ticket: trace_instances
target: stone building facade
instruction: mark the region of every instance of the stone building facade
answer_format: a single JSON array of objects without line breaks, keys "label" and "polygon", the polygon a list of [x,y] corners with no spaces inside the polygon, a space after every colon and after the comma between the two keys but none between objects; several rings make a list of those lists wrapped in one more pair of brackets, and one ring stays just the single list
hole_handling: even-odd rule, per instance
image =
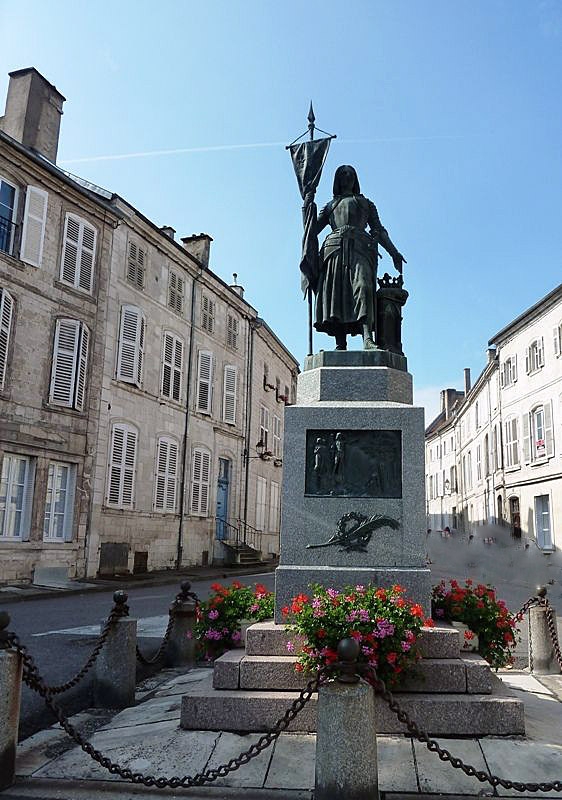
[{"label": "stone building facade", "polygon": [[[66,567],[70,578],[127,571],[141,571],[238,558],[244,542],[266,555],[278,552],[280,475],[283,407],[293,393],[299,365],[247,301],[236,281],[229,286],[209,269],[210,237],[203,234],[176,241],[172,228],[159,228],[119,196],[68,174],[55,165],[63,96],[33,68],[11,73],[6,110],[0,126],[0,581],[29,581],[40,567]],[[269,439],[259,447],[261,406],[271,411]],[[270,373],[274,390],[267,388],[263,371]]]},{"label": "stone building facade", "polygon": [[426,467],[428,527],[440,530],[446,526],[468,530],[484,524],[500,524],[508,526],[515,538],[526,537],[544,551],[550,551],[562,545],[562,307],[562,284],[506,326],[489,340],[488,362],[473,387],[467,379],[464,393],[444,389],[441,412],[426,430]]}]

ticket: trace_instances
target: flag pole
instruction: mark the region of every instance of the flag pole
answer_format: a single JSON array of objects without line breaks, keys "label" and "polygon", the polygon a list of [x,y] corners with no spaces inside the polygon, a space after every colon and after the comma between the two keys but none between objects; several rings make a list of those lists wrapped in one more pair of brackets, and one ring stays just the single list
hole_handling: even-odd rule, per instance
[{"label": "flag pole", "polygon": [[[313,325],[312,321],[313,317],[313,293],[310,284],[307,291],[308,293],[308,328],[309,326],[308,335],[308,354],[309,356],[313,355]],[[315,117],[311,100],[308,116],[308,128],[310,141],[314,141]]]}]

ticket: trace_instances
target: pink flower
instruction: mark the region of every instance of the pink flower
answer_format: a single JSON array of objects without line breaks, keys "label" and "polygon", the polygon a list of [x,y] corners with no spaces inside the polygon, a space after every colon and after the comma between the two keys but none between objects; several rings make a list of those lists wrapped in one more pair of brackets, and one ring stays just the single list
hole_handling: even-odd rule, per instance
[{"label": "pink flower", "polygon": [[251,613],[252,612],[255,612],[259,610],[259,605],[257,604],[252,604],[249,609]]},{"label": "pink flower", "polygon": [[405,641],[401,641],[401,648],[403,652],[406,652],[410,650],[411,649],[411,645],[409,642]]},{"label": "pink flower", "polygon": [[208,618],[212,620],[218,619],[219,613],[217,610],[213,609],[208,614]]},{"label": "pink flower", "polygon": [[192,631],[187,631],[186,636],[187,639],[189,640],[193,639],[193,635]]},{"label": "pink flower", "polygon": [[233,642],[239,642],[241,639],[241,633],[240,631],[236,631],[232,633],[231,638]]},{"label": "pink flower", "polygon": [[289,641],[286,644],[286,648],[289,653],[293,653],[295,649],[293,642]]},{"label": "pink flower", "polygon": [[327,592],[328,596],[332,599],[334,599],[338,597],[340,593],[336,590],[328,587]]}]

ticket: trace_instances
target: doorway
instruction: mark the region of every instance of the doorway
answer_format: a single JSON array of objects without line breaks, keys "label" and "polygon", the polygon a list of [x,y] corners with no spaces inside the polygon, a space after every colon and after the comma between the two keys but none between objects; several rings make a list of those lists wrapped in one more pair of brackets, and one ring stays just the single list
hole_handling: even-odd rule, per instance
[{"label": "doorway", "polygon": [[228,509],[231,462],[227,459],[219,458],[219,465],[217,489],[216,518],[216,538],[221,541],[227,538],[227,531]]},{"label": "doorway", "polygon": [[521,527],[520,508],[519,497],[510,497],[509,502],[510,520],[512,537],[521,538]]},{"label": "doorway", "polygon": [[537,546],[541,549],[546,550],[552,550],[552,541],[549,496],[547,495],[535,496],[535,515],[536,537]]}]

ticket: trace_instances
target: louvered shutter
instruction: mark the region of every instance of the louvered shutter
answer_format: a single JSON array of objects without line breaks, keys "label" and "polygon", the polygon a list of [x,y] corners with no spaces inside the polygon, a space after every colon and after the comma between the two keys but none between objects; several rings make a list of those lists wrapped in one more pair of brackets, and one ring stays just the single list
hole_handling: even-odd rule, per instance
[{"label": "louvered shutter", "polygon": [[540,337],[537,341],[538,348],[537,349],[537,365],[541,367],[544,366],[544,337]]},{"label": "louvered shutter", "polygon": [[196,515],[207,516],[208,512],[209,494],[210,466],[210,453],[199,448],[195,448],[193,452],[192,463],[192,486],[191,513]]},{"label": "louvered shutter", "polygon": [[68,319],[59,319],[56,324],[49,401],[55,404],[69,407],[73,406],[80,337],[80,322]]},{"label": "louvered shutter", "polygon": [[116,505],[120,505],[121,493],[121,479],[123,460],[125,430],[123,427],[115,425],[112,431],[111,452],[110,457],[107,498],[109,504]]},{"label": "louvered shutter", "polygon": [[179,402],[181,398],[181,390],[183,366],[183,341],[179,338],[175,336],[173,359],[172,398]]},{"label": "louvered shutter", "polygon": [[223,406],[223,420],[228,423],[235,424],[236,420],[236,403],[237,381],[237,367],[230,365],[226,365],[224,369],[224,383]]},{"label": "louvered shutter", "polygon": [[109,470],[108,491],[108,503],[125,507],[132,507],[134,498],[134,484],[136,464],[136,455],[138,435],[137,431],[126,425],[114,425],[112,433],[112,441]]},{"label": "louvered shutter", "polygon": [[172,441],[169,441],[169,446],[167,472],[167,480],[165,502],[166,510],[175,512],[176,508],[177,465],[178,463],[178,444]]},{"label": "louvered shutter", "polygon": [[0,389],[4,388],[7,369],[8,357],[11,331],[14,303],[12,296],[6,291],[0,288]]},{"label": "louvered shutter", "polygon": [[74,214],[67,214],[65,222],[63,251],[61,261],[61,270],[60,277],[63,282],[90,293],[92,292],[96,239],[96,229]]},{"label": "louvered shutter", "polygon": [[181,316],[183,309],[184,280],[172,270],[169,271],[169,287],[168,306]]},{"label": "louvered shutter", "polygon": [[130,429],[126,431],[124,454],[123,485],[122,494],[122,506],[132,506],[134,498],[134,481],[136,462],[137,432]]},{"label": "louvered shutter", "polygon": [[48,193],[40,188],[27,186],[21,248],[21,259],[32,266],[40,267],[41,265],[46,224],[48,201]]},{"label": "louvered shutter", "polygon": [[78,353],[78,364],[76,376],[76,384],[74,402],[74,407],[78,410],[82,411],[84,406],[84,402],[86,382],[87,368],[89,345],[89,340],[90,336],[88,328],[82,324],[81,329]]},{"label": "louvered shutter", "polygon": [[197,411],[210,414],[212,407],[212,388],[213,358],[212,353],[200,350],[198,360],[197,408]]},{"label": "louvered shutter", "polygon": [[155,509],[164,510],[166,497],[166,483],[169,447],[168,440],[162,438],[158,440],[157,465],[155,488]]},{"label": "louvered shutter", "polygon": [[517,362],[517,356],[516,354],[511,357],[512,363],[512,382],[516,382],[518,377]]},{"label": "louvered shutter", "polygon": [[145,266],[145,253],[135,242],[129,242],[128,248],[127,271],[127,277],[128,281],[134,284],[140,289],[144,288]]},{"label": "louvered shutter", "polygon": [[66,490],[65,514],[64,519],[63,538],[65,542],[71,542],[73,538],[74,501],[75,499],[76,472],[76,465],[68,465],[68,472]]},{"label": "louvered shutter", "polygon": [[550,400],[544,404],[544,422],[545,434],[546,456],[551,458],[554,454],[554,444],[552,414],[552,404]]},{"label": "louvered shutter", "polygon": [[513,458],[513,465],[519,465],[520,461],[519,452],[519,429],[518,422],[516,418],[514,418],[511,423],[512,425],[512,436]]},{"label": "louvered shutter", "polygon": [[531,459],[531,422],[529,413],[522,414],[523,451],[523,458],[525,463],[529,463]]},{"label": "louvered shutter", "polygon": [[132,306],[122,306],[117,368],[117,379],[132,383],[141,383],[144,341],[144,317],[139,308]]},{"label": "louvered shutter", "polygon": [[163,351],[162,380],[161,391],[162,395],[179,402],[181,398],[181,388],[183,365],[183,341],[178,337],[172,334],[164,332]]},{"label": "louvered shutter", "polygon": [[556,357],[560,357],[560,325],[553,328],[553,339],[554,353]]}]

